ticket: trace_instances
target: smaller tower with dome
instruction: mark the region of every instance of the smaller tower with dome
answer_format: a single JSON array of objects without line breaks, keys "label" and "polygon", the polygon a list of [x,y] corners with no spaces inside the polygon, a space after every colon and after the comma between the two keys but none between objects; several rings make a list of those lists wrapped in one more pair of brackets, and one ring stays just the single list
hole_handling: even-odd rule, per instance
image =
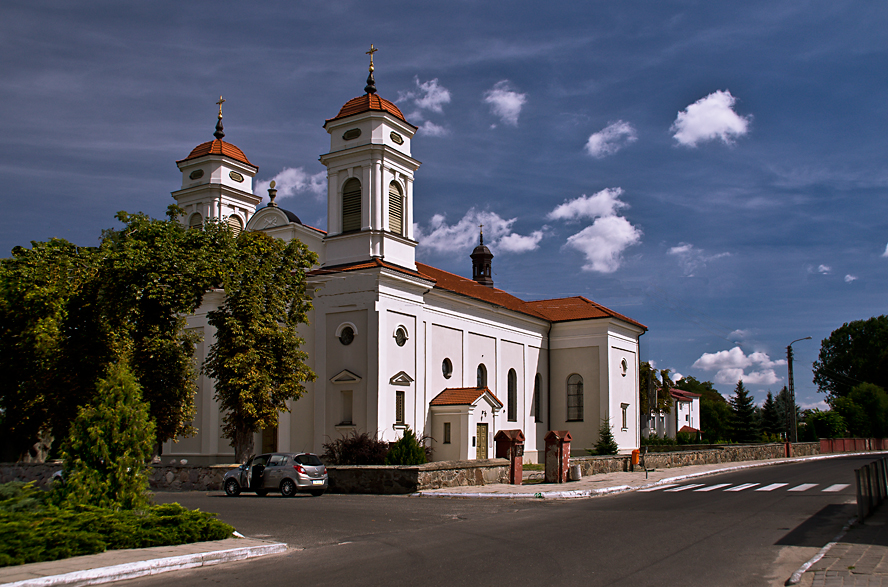
[{"label": "smaller tower with dome", "polygon": [[219,111],[213,140],[200,144],[184,159],[177,161],[177,165],[182,173],[182,189],[171,193],[178,205],[186,211],[181,222],[191,227],[200,227],[207,219],[214,218],[226,221],[236,233],[242,230],[254,212],[261,199],[253,193],[253,180],[258,170],[238,147],[221,139],[225,136],[222,121],[222,104],[226,101],[220,96],[218,103]]}]

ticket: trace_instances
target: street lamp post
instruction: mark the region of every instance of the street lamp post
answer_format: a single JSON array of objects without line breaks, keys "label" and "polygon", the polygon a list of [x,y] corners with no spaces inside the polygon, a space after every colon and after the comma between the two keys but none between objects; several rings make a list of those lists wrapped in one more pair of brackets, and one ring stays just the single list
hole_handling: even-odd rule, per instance
[{"label": "street lamp post", "polygon": [[792,344],[804,340],[810,340],[811,336],[799,339],[793,341],[786,347],[787,351],[788,375],[788,392],[790,400],[790,439],[793,443],[797,442],[797,432],[796,409],[793,373],[793,357]]}]

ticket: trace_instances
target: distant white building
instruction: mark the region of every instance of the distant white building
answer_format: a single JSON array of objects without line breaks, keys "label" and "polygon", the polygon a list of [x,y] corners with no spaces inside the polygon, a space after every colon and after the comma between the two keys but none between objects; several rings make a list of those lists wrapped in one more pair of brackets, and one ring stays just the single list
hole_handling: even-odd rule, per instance
[{"label": "distant white building", "polygon": [[[410,155],[415,128],[394,104],[378,96],[371,74],[364,94],[349,101],[323,126],[330,136],[330,151],[319,158],[327,169],[327,232],[305,225],[295,213],[279,208],[270,189],[271,202],[261,209],[251,184],[258,169],[237,146],[222,141],[221,104],[215,140],[200,144],[181,162],[182,189],[171,194],[186,211],[183,222],[196,228],[207,218],[225,219],[234,229],[257,230],[286,240],[298,238],[319,256],[319,266],[310,275],[314,309],[301,332],[317,381],[307,384],[307,395],[290,405],[292,412],[281,415],[278,428],[257,433],[256,449],[323,452],[322,444],[341,435],[365,431],[394,442],[407,426],[429,439],[435,460],[488,458],[493,456],[493,437],[499,429],[522,429],[526,438],[525,458],[530,463],[542,458],[546,431],[569,429],[576,454],[595,444],[601,419],[609,419],[621,451],[639,447],[638,340],[647,327],[581,296],[526,302],[492,286],[492,253],[482,240],[472,253],[472,278],[462,277],[415,261],[414,225],[414,174],[421,164]],[[233,450],[221,433],[221,415],[213,397],[213,381],[201,375],[196,399],[198,435],[163,446],[163,456],[185,457],[191,462],[232,462]],[[222,292],[209,292],[202,307],[188,319],[188,327],[204,334],[196,356],[202,362],[215,336],[206,314],[224,301]]]},{"label": "distant white building", "polygon": [[[675,438],[677,432],[687,432],[695,435],[702,431],[700,425],[700,394],[672,388],[669,392],[672,403],[670,413],[661,412],[651,412],[651,422],[650,435],[655,435],[661,438],[666,437]],[[663,393],[661,388],[658,393]]]}]

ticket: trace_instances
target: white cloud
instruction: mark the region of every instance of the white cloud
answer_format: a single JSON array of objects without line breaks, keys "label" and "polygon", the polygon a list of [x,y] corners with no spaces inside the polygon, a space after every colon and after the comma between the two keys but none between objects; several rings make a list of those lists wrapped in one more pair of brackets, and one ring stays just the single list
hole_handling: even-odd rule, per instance
[{"label": "white cloud", "polygon": [[498,82],[489,90],[484,95],[484,101],[491,105],[492,113],[497,116],[505,123],[516,126],[518,121],[518,117],[526,100],[526,94],[512,90],[508,80],[503,80]]},{"label": "white cloud", "polygon": [[550,212],[546,217],[551,220],[578,220],[584,218],[591,218],[616,215],[617,211],[629,206],[618,198],[624,191],[620,188],[606,188],[590,196],[584,194],[580,197],[563,203]]},{"label": "white cloud", "polygon": [[751,331],[747,330],[738,329],[733,331],[729,334],[730,338],[741,340],[745,339],[751,335]]},{"label": "white cloud", "polygon": [[693,364],[693,368],[709,371],[716,371],[714,382],[720,384],[735,384],[742,379],[746,384],[759,385],[772,385],[782,380],[775,372],[775,368],[786,365],[786,360],[772,361],[766,353],[756,352],[746,355],[738,345],[731,349],[714,353],[705,353]]},{"label": "white cloud", "polygon": [[[276,188],[278,192],[277,198],[286,198],[304,192],[312,193],[317,199],[322,199],[327,190],[326,179],[326,172],[322,171],[312,175],[307,173],[303,168],[286,168],[271,179],[276,182]],[[263,197],[267,197],[267,192],[271,180],[257,181],[254,193]]]},{"label": "white cloud", "polygon": [[[443,113],[443,105],[451,102],[451,96],[449,90],[442,86],[440,86],[437,78],[421,83],[417,76],[414,79],[417,89],[414,91],[403,91],[399,92],[397,102],[411,101],[417,107],[439,113]],[[421,116],[418,112],[414,114]]]},{"label": "white cloud", "polygon": [[677,372],[676,372],[671,375],[671,378],[673,382],[677,383],[681,380],[685,377],[681,374]]},{"label": "white cloud", "polygon": [[824,411],[829,410],[830,408],[823,399],[815,402],[809,401],[798,401],[799,406],[802,410],[817,409]]},{"label": "white cloud", "polygon": [[859,277],[848,274],[843,278],[846,283],[850,283],[858,279],[858,278]]},{"label": "white cloud", "polygon": [[622,263],[622,254],[625,249],[641,241],[642,231],[631,224],[627,219],[617,216],[605,216],[596,219],[592,225],[569,237],[565,246],[582,252],[586,258],[586,262],[581,269],[588,271],[594,271],[604,273],[611,273],[617,270]]},{"label": "white cloud", "polygon": [[666,253],[678,257],[678,262],[685,276],[692,277],[697,269],[705,267],[708,262],[724,257],[731,256],[727,252],[710,255],[706,255],[703,250],[698,249],[689,243],[681,243],[678,245],[670,248]]},{"label": "white cloud", "polygon": [[822,274],[829,274],[831,271],[831,267],[821,264],[820,266],[819,264],[817,271]]},{"label": "white cloud", "polygon": [[881,256],[884,257],[888,257],[888,245],[886,245],[886,249]]},{"label": "white cloud", "polygon": [[613,154],[629,144],[634,143],[637,139],[637,135],[635,130],[632,125],[621,120],[610,124],[602,130],[592,134],[589,138],[585,147],[586,152],[593,157],[600,158]]},{"label": "white cloud", "polygon": [[472,207],[457,224],[447,225],[445,216],[441,214],[434,215],[425,229],[418,225],[414,225],[414,231],[417,239],[422,246],[444,253],[464,251],[475,247],[479,241],[479,225],[483,224],[485,243],[494,249],[495,254],[497,249],[504,252],[521,253],[536,249],[544,234],[543,230],[536,231],[527,237],[512,232],[512,226],[518,218],[504,219],[494,212],[477,210]]},{"label": "white cloud", "polygon": [[434,137],[439,136],[443,136],[449,134],[449,130],[432,122],[427,120],[419,127],[418,132],[430,136]]},{"label": "white cloud", "polygon": [[720,139],[727,144],[733,143],[733,139],[747,134],[751,116],[740,116],[732,109],[737,99],[728,91],[719,90],[707,96],[688,106],[684,111],[680,111],[670,130],[674,133],[674,137],[681,145],[694,147],[701,142]]}]

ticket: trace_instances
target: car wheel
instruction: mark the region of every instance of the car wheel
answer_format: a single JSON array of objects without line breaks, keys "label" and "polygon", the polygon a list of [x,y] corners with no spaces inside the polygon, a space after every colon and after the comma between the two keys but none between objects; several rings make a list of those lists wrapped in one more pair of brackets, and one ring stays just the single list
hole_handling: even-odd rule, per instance
[{"label": "car wheel", "polygon": [[225,482],[224,489],[228,496],[235,497],[239,495],[241,491],[240,487],[238,483],[235,479],[229,479]]},{"label": "car wheel", "polygon": [[319,490],[311,490],[310,493],[312,496],[316,497],[320,496],[324,494],[325,490],[321,489]]},{"label": "car wheel", "polygon": [[295,495],[297,490],[296,485],[291,479],[284,479],[280,485],[280,489],[282,496],[287,497],[291,497]]},{"label": "car wheel", "polygon": [[256,490],[256,494],[260,497],[264,497],[268,494],[268,490],[266,489],[258,489],[260,490]]}]

